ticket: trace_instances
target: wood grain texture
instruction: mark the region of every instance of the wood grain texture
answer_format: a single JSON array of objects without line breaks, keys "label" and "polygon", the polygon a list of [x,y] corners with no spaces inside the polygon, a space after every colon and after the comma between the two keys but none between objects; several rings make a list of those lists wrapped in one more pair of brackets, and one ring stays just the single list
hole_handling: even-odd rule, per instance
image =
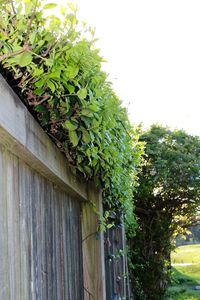
[{"label": "wood grain texture", "polygon": [[56,189],[53,184],[42,176],[17,157],[0,145],[0,203],[1,207],[0,214],[0,260],[1,264],[0,273],[0,300],[48,300],[55,300],[60,299],[79,300],[83,299],[82,249],[80,215],[81,203],[67,194],[66,192]]},{"label": "wood grain texture", "polygon": [[129,279],[128,277],[127,258],[126,249],[125,232],[123,222],[121,219],[121,223],[105,232],[105,261],[106,283],[106,293],[107,299],[112,299],[116,297],[120,299],[131,299]]},{"label": "wood grain texture", "polygon": [[34,119],[20,100],[0,75],[0,115],[0,265],[0,300],[79,300],[86,299],[105,300],[104,246],[102,233],[97,240],[95,233],[98,226],[98,218],[91,208],[90,201],[95,204],[98,210],[102,211],[102,201],[99,191],[91,184],[78,177],[73,175],[67,161]]},{"label": "wood grain texture", "polygon": [[[82,226],[83,248],[83,259],[84,281],[84,300],[106,300],[105,287],[105,280],[104,257],[103,234],[99,232],[97,235],[97,230],[99,223],[99,217],[94,211],[90,203],[83,203],[82,214]],[[101,198],[98,191],[93,188],[89,189],[89,201],[93,203],[93,204],[99,212],[102,212],[102,203]]]},{"label": "wood grain texture", "polygon": [[59,150],[52,142],[32,116],[24,105],[8,85],[0,74],[0,99],[3,103],[0,107],[0,136],[1,144],[6,146],[7,149],[21,158],[28,164],[49,180],[50,180],[61,189],[63,189],[72,195],[84,201],[87,200],[87,183],[82,178],[73,175],[65,158]]}]

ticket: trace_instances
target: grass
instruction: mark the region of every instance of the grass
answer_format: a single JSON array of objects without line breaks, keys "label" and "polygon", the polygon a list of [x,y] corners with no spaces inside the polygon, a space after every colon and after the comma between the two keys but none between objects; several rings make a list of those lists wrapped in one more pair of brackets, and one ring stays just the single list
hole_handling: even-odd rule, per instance
[{"label": "grass", "polygon": [[173,253],[172,251],[171,258],[172,264],[177,263],[200,263],[200,244],[191,244],[193,245],[188,245],[177,247]]},{"label": "grass", "polygon": [[[194,245],[189,245],[177,247],[175,251],[171,255],[172,264],[176,264],[173,266],[173,279],[172,284],[168,290],[168,294],[167,299],[170,300],[200,300],[200,291],[193,290],[195,286],[200,285],[200,244],[196,244]],[[176,265],[177,264],[184,264],[182,265]],[[183,265],[187,263],[189,265]]]}]

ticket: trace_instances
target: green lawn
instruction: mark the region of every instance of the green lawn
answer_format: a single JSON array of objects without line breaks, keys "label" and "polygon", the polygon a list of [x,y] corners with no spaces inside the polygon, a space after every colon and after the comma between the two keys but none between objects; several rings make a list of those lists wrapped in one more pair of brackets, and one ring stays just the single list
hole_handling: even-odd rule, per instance
[{"label": "green lawn", "polygon": [[172,285],[169,289],[167,299],[172,300],[200,300],[200,290],[195,292],[194,287],[200,284],[200,244],[195,245],[190,245],[178,247],[171,255],[172,264],[174,264],[173,269],[173,281]]}]

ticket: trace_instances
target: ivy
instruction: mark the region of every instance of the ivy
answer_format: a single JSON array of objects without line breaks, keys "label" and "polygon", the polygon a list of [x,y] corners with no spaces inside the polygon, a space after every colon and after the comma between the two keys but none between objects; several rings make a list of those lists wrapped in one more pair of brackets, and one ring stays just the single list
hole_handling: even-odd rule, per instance
[{"label": "ivy", "polygon": [[[95,47],[94,31],[78,21],[76,15],[76,9],[71,3],[67,7],[59,7],[56,3],[43,4],[43,1],[37,0],[10,1],[0,0],[1,13],[0,20],[0,56],[1,72],[18,94],[22,100],[32,112],[43,128],[60,148],[76,171],[87,179],[96,180],[103,191],[104,202],[108,208],[124,210],[128,220],[131,221],[132,215],[132,191],[137,181],[137,169],[142,151],[142,147],[138,140],[137,132],[131,127],[125,110],[112,89],[111,83],[107,81],[107,74],[101,70],[102,59]],[[52,8],[57,8],[59,17],[53,14]]]}]

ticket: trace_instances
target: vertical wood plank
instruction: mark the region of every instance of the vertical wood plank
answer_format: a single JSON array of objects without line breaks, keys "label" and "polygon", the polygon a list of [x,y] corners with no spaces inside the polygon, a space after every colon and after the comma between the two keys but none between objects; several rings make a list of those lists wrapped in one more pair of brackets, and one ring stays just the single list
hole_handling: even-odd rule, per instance
[{"label": "vertical wood plank", "polygon": [[9,153],[6,160],[7,162],[7,205],[8,239],[8,255],[10,268],[9,269],[10,291],[10,295],[11,299],[21,300],[20,285],[20,272],[21,274],[20,265],[21,265],[20,260],[20,247],[19,224],[19,192],[18,188],[19,184],[18,179],[18,158],[17,158]]},{"label": "vertical wood plank", "polygon": [[30,260],[31,248],[31,244],[30,213],[30,183],[31,185],[29,168],[21,161],[19,161],[19,187],[20,209],[20,242],[21,254],[20,252],[21,260],[21,280],[20,284],[21,288],[21,296],[22,300],[28,299],[32,299],[31,294],[31,265]]},{"label": "vertical wood plank", "polygon": [[[98,240],[96,234],[98,226],[98,216],[93,210],[91,205],[87,203],[84,203],[82,209],[82,236],[83,240],[82,244],[83,254],[83,263],[84,285],[84,300],[97,299],[102,300],[106,299],[105,290],[105,281],[104,258],[104,249],[103,245],[104,243],[103,234],[101,233]],[[102,201],[98,191],[93,188],[91,188],[88,195],[89,199],[96,207],[99,212],[102,212]]]},{"label": "vertical wood plank", "polygon": [[6,198],[7,192],[7,172],[6,163],[5,148],[0,145],[0,209],[0,260],[1,264],[0,273],[0,299],[9,299],[10,295],[9,290],[10,290],[9,285],[9,273],[8,252],[8,237],[7,216],[7,196]]},{"label": "vertical wood plank", "polygon": [[[82,244],[82,230],[80,217],[81,205],[77,199],[58,189],[50,182],[39,174],[10,152],[6,150],[4,154],[0,150],[0,187],[3,191],[0,195],[0,203],[3,207],[0,211],[0,223],[2,226],[0,230],[0,258],[3,262],[0,272],[0,292],[4,300],[23,300],[64,299],[83,300],[83,267]],[[94,252],[92,258],[96,266],[96,257],[100,254],[102,250],[100,242],[95,240]],[[101,280],[93,287],[99,296],[101,292]],[[92,222],[95,223],[95,230],[98,221],[95,216]],[[95,276],[98,271],[94,267],[92,277]],[[90,194],[92,198],[97,195]],[[101,257],[99,258],[99,268]],[[89,214],[87,220],[91,217]]]}]

